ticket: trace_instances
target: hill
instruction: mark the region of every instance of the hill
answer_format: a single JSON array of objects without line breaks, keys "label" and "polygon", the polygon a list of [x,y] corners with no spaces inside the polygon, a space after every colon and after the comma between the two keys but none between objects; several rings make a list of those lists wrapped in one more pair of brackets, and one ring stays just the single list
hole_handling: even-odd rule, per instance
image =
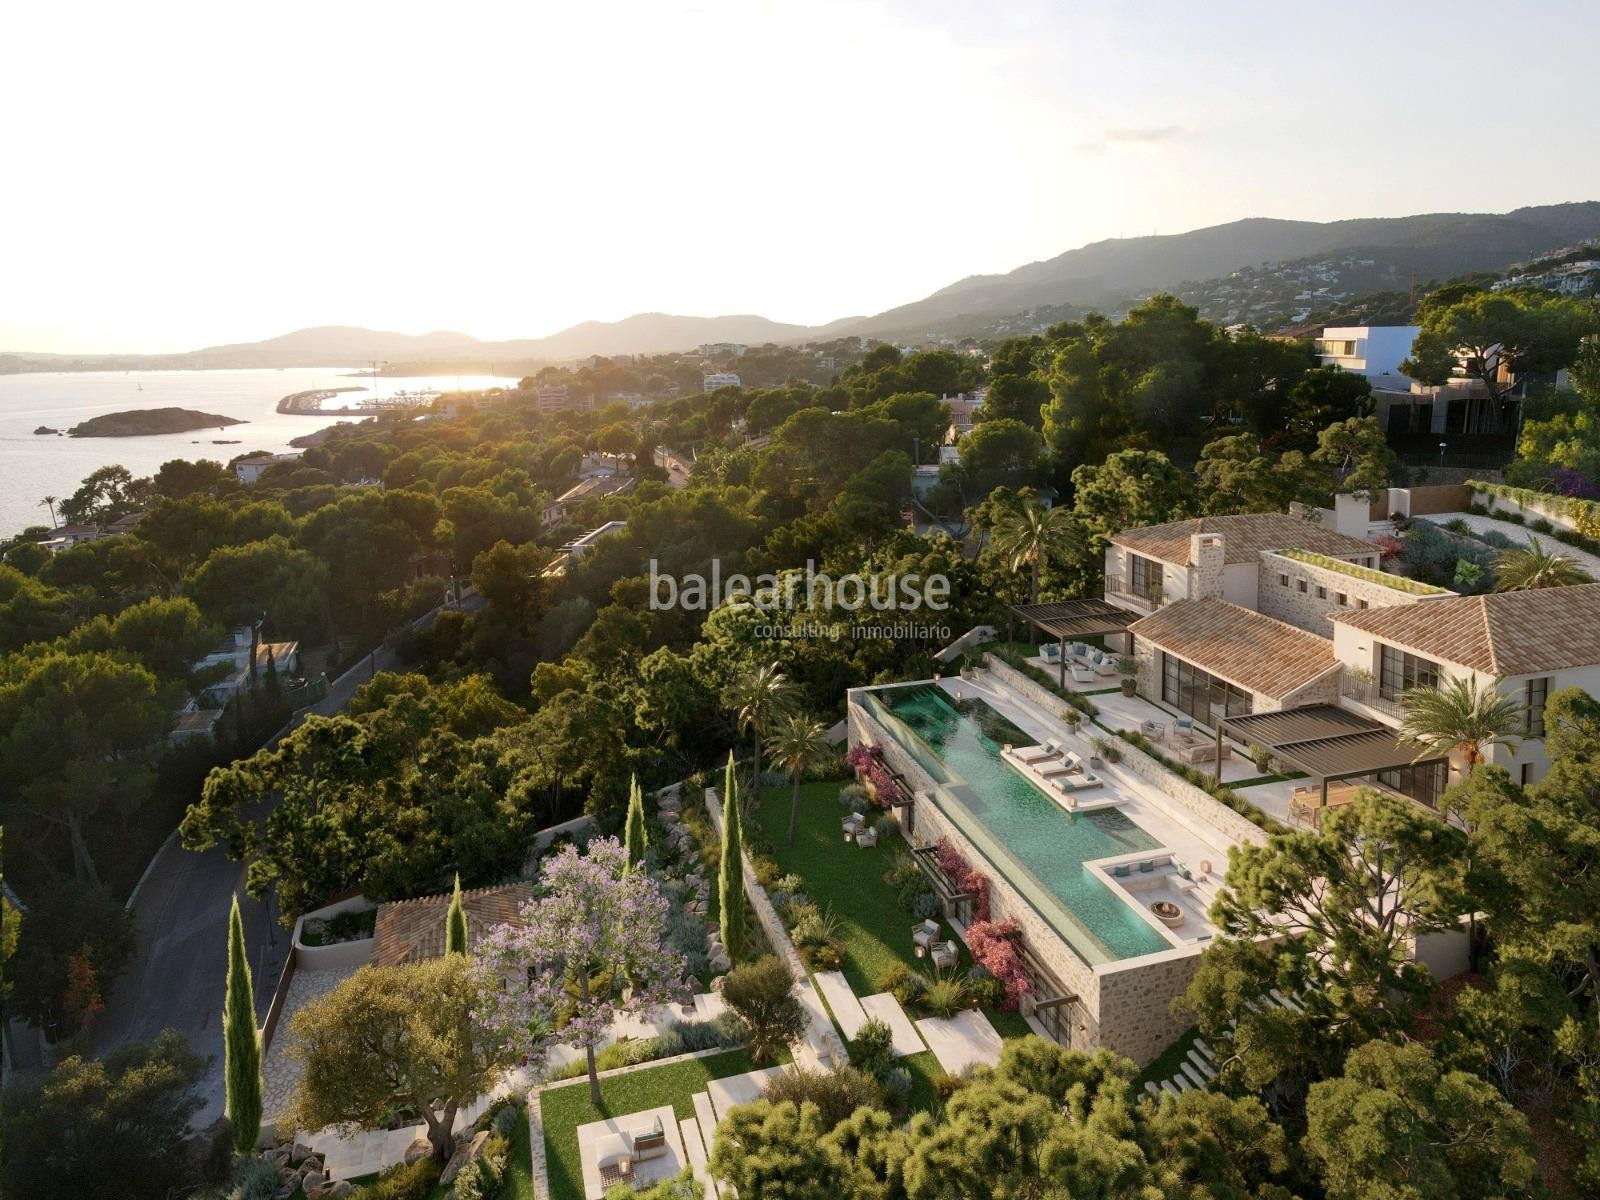
[{"label": "hill", "polygon": [[235,418],[175,407],[165,407],[104,414],[89,419],[69,429],[68,435],[75,438],[100,437],[126,437],[168,434],[204,429],[220,429],[247,422]]},{"label": "hill", "polygon": [[1476,271],[1496,271],[1555,247],[1600,237],[1600,201],[1522,208],[1507,214],[1429,214],[1396,218],[1364,218],[1325,223],[1251,218],[1173,235],[1152,236],[1097,242],[1001,275],[971,276],[917,301],[844,326],[839,332],[888,338],[975,332],[999,317],[1051,306],[1118,308],[1155,290],[1180,290],[1186,281],[1208,280],[1274,264],[1345,256],[1362,263],[1371,277],[1397,280],[1446,278]]}]

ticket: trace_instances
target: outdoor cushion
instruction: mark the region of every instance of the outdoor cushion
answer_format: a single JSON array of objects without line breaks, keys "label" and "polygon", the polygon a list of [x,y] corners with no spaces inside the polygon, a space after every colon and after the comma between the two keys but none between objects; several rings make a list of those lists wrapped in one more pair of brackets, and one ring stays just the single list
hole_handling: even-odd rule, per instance
[{"label": "outdoor cushion", "polygon": [[624,1134],[619,1132],[605,1134],[596,1140],[595,1147],[597,1166],[601,1168],[619,1167],[630,1162],[633,1155],[631,1140]]}]

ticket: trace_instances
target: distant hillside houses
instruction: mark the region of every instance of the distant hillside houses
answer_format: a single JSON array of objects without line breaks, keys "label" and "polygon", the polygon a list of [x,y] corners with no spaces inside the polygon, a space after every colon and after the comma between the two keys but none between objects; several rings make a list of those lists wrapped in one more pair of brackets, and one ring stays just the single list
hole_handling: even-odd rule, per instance
[{"label": "distant hillside houses", "polygon": [[729,372],[713,372],[704,374],[703,383],[703,389],[704,393],[710,393],[722,388],[729,387],[737,388],[742,386],[740,377],[737,373]]},{"label": "distant hillside houses", "polygon": [[234,473],[240,482],[247,485],[252,485],[258,482],[264,474],[274,466],[299,460],[301,454],[297,453],[260,454],[238,459],[233,464]]}]

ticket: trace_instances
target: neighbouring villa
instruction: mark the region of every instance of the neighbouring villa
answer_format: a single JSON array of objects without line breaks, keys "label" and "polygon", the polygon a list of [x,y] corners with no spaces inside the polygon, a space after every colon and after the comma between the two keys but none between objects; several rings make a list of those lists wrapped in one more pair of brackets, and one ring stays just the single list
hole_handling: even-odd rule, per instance
[{"label": "neighbouring villa", "polygon": [[[1013,919],[1021,926],[1033,989],[1023,1008],[1036,1028],[1077,1049],[1105,1046],[1148,1064],[1187,1024],[1170,1011],[1215,932],[1205,915],[1226,871],[1229,847],[1265,840],[1265,829],[1190,780],[1225,786],[1258,818],[1306,828],[1368,786],[1432,808],[1461,764],[1400,737],[1402,692],[1463,677],[1498,687],[1521,705],[1526,718],[1519,746],[1490,746],[1488,758],[1530,783],[1547,767],[1542,720],[1546,696],[1567,686],[1600,692],[1600,584],[1466,597],[1381,570],[1376,504],[1341,497],[1338,510],[1210,517],[1124,531],[1106,549],[1104,597],[1012,608],[1043,642],[1023,671],[992,653],[958,677],[854,689],[848,694],[850,744],[871,746],[896,784],[892,810],[954,922]],[[1413,952],[1443,977],[1463,969],[1465,939],[1451,933],[1418,940]],[[986,878],[986,896],[946,868],[952,848]],[[1091,722],[1064,703],[1062,692],[1084,694],[1096,714]],[[1086,643],[1091,637],[1120,652],[1119,659]]]}]

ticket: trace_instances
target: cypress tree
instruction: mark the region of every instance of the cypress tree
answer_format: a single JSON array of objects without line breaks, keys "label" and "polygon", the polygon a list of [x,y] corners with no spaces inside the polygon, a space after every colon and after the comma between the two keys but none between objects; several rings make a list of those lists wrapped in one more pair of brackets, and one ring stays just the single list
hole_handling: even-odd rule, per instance
[{"label": "cypress tree", "polygon": [[745,908],[741,861],[742,834],[733,758],[730,751],[724,782],[722,839],[719,884],[720,925],[722,941],[730,959],[736,961],[744,944]]},{"label": "cypress tree", "polygon": [[625,844],[627,855],[627,865],[630,872],[642,863],[648,844],[648,835],[645,822],[643,794],[635,775],[631,781],[630,798],[625,829]]},{"label": "cypress tree", "polygon": [[445,950],[446,954],[457,953],[465,955],[468,948],[467,931],[467,923],[462,903],[459,873],[456,873],[452,898],[447,912],[446,925]]},{"label": "cypress tree", "polygon": [[262,1071],[260,1034],[256,1018],[252,976],[247,957],[242,919],[235,894],[230,915],[228,964],[223,1022],[225,1059],[226,1113],[231,1125],[233,1147],[240,1155],[252,1153],[259,1135],[262,1119],[264,1085]]}]

